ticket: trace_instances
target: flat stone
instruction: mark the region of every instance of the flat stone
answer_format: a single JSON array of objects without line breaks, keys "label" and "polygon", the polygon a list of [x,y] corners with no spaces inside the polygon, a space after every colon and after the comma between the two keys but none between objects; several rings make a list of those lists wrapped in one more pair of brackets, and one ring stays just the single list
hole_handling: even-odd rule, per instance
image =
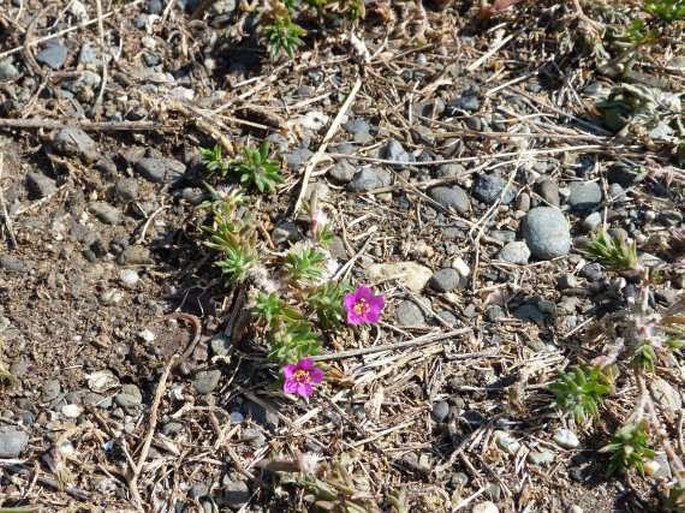
[{"label": "flat stone", "polygon": [[344,126],[345,130],[353,136],[354,142],[361,144],[366,144],[372,141],[373,137],[370,132],[371,127],[368,121],[360,118],[349,120]]},{"label": "flat stone", "polygon": [[126,177],[119,180],[114,188],[114,192],[115,196],[125,202],[131,202],[136,200],[138,196],[138,190],[139,188],[137,179]]},{"label": "flat stone", "polygon": [[503,247],[498,254],[497,258],[502,261],[514,264],[521,264],[519,265],[527,264],[531,254],[530,250],[524,241],[513,241],[515,242],[510,242]]},{"label": "flat stone", "polygon": [[17,459],[28,443],[29,437],[27,433],[14,427],[4,426],[0,428],[0,458],[6,458],[10,459],[15,458]]},{"label": "flat stone", "polygon": [[577,448],[580,444],[579,440],[575,434],[568,429],[562,428],[557,430],[554,434],[553,439],[556,444],[563,448],[568,449],[573,449]]},{"label": "flat stone", "polygon": [[464,284],[464,280],[460,273],[456,269],[450,268],[443,268],[434,273],[430,280],[429,284],[434,291],[441,292],[450,292],[458,288]]},{"label": "flat stone", "polygon": [[208,371],[202,371],[198,372],[193,380],[193,386],[198,393],[203,395],[208,394],[215,390],[221,377],[221,370],[210,370]]},{"label": "flat stone", "polygon": [[240,508],[249,502],[251,495],[249,488],[244,481],[240,481],[224,480],[223,485],[224,499],[227,506],[235,509]]},{"label": "flat stone", "polygon": [[0,268],[8,272],[13,272],[20,273],[26,271],[26,266],[23,260],[13,255],[7,254],[3,255],[0,255]]},{"label": "flat stone", "polygon": [[559,209],[551,207],[537,207],[530,210],[523,219],[522,232],[525,241],[533,256],[540,259],[547,260],[567,255],[571,248],[571,241],[569,225],[564,215]]},{"label": "flat stone", "polygon": [[560,202],[559,187],[556,181],[550,179],[546,179],[539,183],[538,188],[538,192],[545,202],[552,206],[556,207],[560,207]]},{"label": "flat stone", "polygon": [[582,223],[582,227],[585,232],[592,232],[600,226],[602,222],[602,216],[600,212],[593,212],[584,218]]},{"label": "flat stone", "polygon": [[47,197],[53,194],[57,190],[56,181],[38,172],[29,172],[26,176],[26,185],[31,197],[34,199],[38,199]]},{"label": "flat stone", "polygon": [[48,41],[44,47],[35,56],[35,60],[40,63],[48,66],[54,70],[58,70],[62,68],[68,56],[68,51],[62,42],[56,39],[53,39]]},{"label": "flat stone", "polygon": [[445,401],[437,401],[433,406],[431,414],[433,418],[436,422],[442,422],[448,417],[450,408],[448,403]]},{"label": "flat stone", "polygon": [[414,326],[426,326],[425,318],[421,308],[412,301],[406,300],[398,304],[395,310],[395,317],[399,325],[407,327]]},{"label": "flat stone", "polygon": [[656,378],[649,384],[654,398],[664,410],[674,415],[682,410],[682,400],[680,395],[676,389],[667,381],[661,378]]},{"label": "flat stone", "polygon": [[5,81],[10,81],[16,79],[20,75],[19,71],[12,63],[7,60],[2,60],[0,63],[0,82]]},{"label": "flat stone", "polygon": [[462,214],[467,214],[471,209],[471,204],[468,194],[460,186],[439,186],[430,189],[428,194],[431,198],[445,208],[451,208]]},{"label": "flat stone", "polygon": [[[502,196],[502,203],[506,205],[511,203],[514,199],[516,195],[516,188],[512,185],[507,186],[507,181],[496,175],[477,175],[472,192],[475,197],[481,201],[488,204],[493,204]],[[502,191],[504,191],[506,186],[506,192],[502,195]]]},{"label": "flat stone", "polygon": [[89,135],[79,128],[69,127],[58,130],[54,135],[52,145],[57,153],[67,156],[76,156],[90,162],[96,161],[99,155],[95,141]]},{"label": "flat stone", "polygon": [[508,454],[513,455],[517,453],[521,447],[520,442],[514,438],[511,434],[505,431],[496,431],[494,435],[495,442],[500,449]]},{"label": "flat stone", "polygon": [[354,176],[357,171],[356,167],[347,160],[345,159],[337,162],[333,166],[328,172],[328,176],[333,180],[338,183],[342,184],[347,183],[352,180]]},{"label": "flat stone", "polygon": [[473,506],[471,513],[499,513],[499,509],[497,507],[494,503],[490,501],[478,503]]},{"label": "flat stone", "polygon": [[541,451],[531,451],[527,456],[527,460],[530,464],[542,466],[553,462],[556,456],[554,453],[548,450]]},{"label": "flat stone", "polygon": [[402,163],[407,163],[411,160],[410,156],[406,151],[400,142],[393,139],[388,142],[383,151],[383,157],[386,159]]},{"label": "flat stone", "polygon": [[115,225],[119,223],[121,218],[121,214],[119,210],[105,202],[94,202],[89,205],[89,211],[103,223],[111,225]]},{"label": "flat stone", "polygon": [[120,393],[115,396],[115,402],[124,409],[133,409],[142,405],[142,395],[138,387],[132,384],[126,384],[121,387]]},{"label": "flat stone", "polygon": [[347,186],[347,190],[350,192],[367,192],[376,189],[389,186],[392,184],[392,176],[390,172],[382,168],[368,167],[362,169],[357,172]]},{"label": "flat stone", "polygon": [[149,181],[157,183],[170,183],[176,181],[185,173],[186,167],[183,163],[175,159],[162,157],[158,158],[145,157],[138,160],[135,164],[135,168],[138,173]]},{"label": "flat stone", "polygon": [[572,211],[576,213],[581,212],[588,212],[596,209],[601,205],[602,199],[602,191],[600,185],[596,182],[573,182],[570,187],[570,194],[567,201]]},{"label": "flat stone", "polygon": [[148,248],[141,246],[134,245],[126,248],[118,257],[118,262],[122,265],[145,265],[153,262],[150,251]]},{"label": "flat stone", "polygon": [[374,264],[369,267],[366,273],[370,281],[385,281],[395,279],[413,292],[420,292],[426,285],[431,278],[433,274],[432,270],[422,265],[412,261],[384,264]]}]

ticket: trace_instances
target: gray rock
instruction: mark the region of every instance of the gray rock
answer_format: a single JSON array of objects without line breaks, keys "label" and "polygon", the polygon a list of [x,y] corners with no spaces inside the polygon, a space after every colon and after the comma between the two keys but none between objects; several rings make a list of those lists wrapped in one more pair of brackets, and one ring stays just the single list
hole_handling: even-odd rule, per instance
[{"label": "gray rock", "polygon": [[583,266],[580,272],[586,278],[591,281],[598,281],[602,279],[604,275],[602,266],[598,263],[594,262],[593,263],[589,263]]},{"label": "gray rock", "polygon": [[92,71],[86,70],[80,73],[77,78],[64,81],[63,88],[71,92],[76,95],[81,99],[88,100],[92,98],[96,89],[100,85],[101,79],[101,75]]},{"label": "gray rock", "polygon": [[527,460],[530,464],[541,466],[546,465],[553,462],[555,458],[555,454],[549,450],[537,451],[533,450],[527,456]]},{"label": "gray rock", "polygon": [[397,322],[400,326],[423,326],[426,324],[424,315],[420,307],[413,302],[408,300],[404,300],[396,306],[395,315]]},{"label": "gray rock", "polygon": [[620,184],[616,183],[609,184],[609,197],[612,202],[617,203],[621,203],[626,201],[627,197],[626,192]]},{"label": "gray rock", "polygon": [[221,370],[210,370],[208,371],[202,371],[198,372],[193,380],[193,386],[198,393],[203,395],[208,394],[215,390],[221,377]]},{"label": "gray rock", "polygon": [[494,432],[494,438],[496,443],[499,448],[508,454],[512,455],[517,453],[521,447],[521,444],[513,435],[506,431],[499,430]]},{"label": "gray rock", "polygon": [[136,161],[135,168],[138,173],[149,181],[157,183],[171,183],[179,179],[185,173],[186,167],[183,163],[175,159],[169,158],[154,158],[146,157]]},{"label": "gray rock", "polygon": [[516,240],[516,232],[509,230],[492,230],[489,234],[492,238],[505,244],[512,242]]},{"label": "gray rock", "polygon": [[593,212],[584,218],[582,225],[583,230],[587,232],[592,232],[600,226],[602,222],[602,216],[600,212]]},{"label": "gray rock", "polygon": [[20,74],[18,70],[12,63],[7,60],[2,60],[4,61],[0,61],[0,82],[5,81],[10,81],[16,79]]},{"label": "gray rock", "polygon": [[219,333],[212,338],[210,342],[210,346],[213,355],[222,356],[226,356],[232,346],[231,340],[222,333]]},{"label": "gray rock", "polygon": [[307,148],[303,147],[294,150],[294,151],[283,154],[283,158],[289,169],[295,169],[300,167],[304,165],[312,156],[313,152]]},{"label": "gray rock", "polygon": [[241,424],[245,421],[245,417],[244,416],[241,412],[237,411],[232,411],[230,414],[229,419],[230,417],[230,422],[234,424]]},{"label": "gray rock", "polygon": [[51,379],[43,383],[42,389],[41,400],[45,402],[49,402],[54,400],[60,395],[61,391],[61,385],[59,381],[55,379]]},{"label": "gray rock", "polygon": [[[473,192],[474,196],[481,201],[490,204],[495,203],[499,198],[508,182],[501,177],[494,175],[478,175],[474,183]],[[511,184],[506,190],[502,197],[502,203],[506,205],[512,202],[516,195],[516,188]]]},{"label": "gray rock", "polygon": [[18,458],[28,443],[29,437],[27,433],[14,427],[4,426],[0,428],[0,458]]},{"label": "gray rock", "polygon": [[85,42],[82,46],[79,54],[78,61],[82,65],[86,65],[94,63],[98,59],[95,49],[91,43]]},{"label": "gray rock", "polygon": [[95,141],[87,134],[79,128],[68,127],[58,130],[54,136],[52,144],[56,152],[66,156],[76,156],[90,162],[97,160],[99,155]]},{"label": "gray rock", "polygon": [[275,227],[272,233],[272,239],[274,243],[279,244],[287,242],[295,242],[303,238],[295,222],[283,221]]},{"label": "gray rock", "polygon": [[563,448],[569,449],[573,449],[578,447],[580,443],[576,435],[568,429],[562,428],[557,430],[554,434],[553,439],[556,444]]},{"label": "gray rock", "polygon": [[153,262],[150,251],[147,247],[137,246],[128,246],[119,256],[118,259],[119,264],[124,265],[145,265]]},{"label": "gray rock", "polygon": [[530,210],[524,218],[522,226],[522,234],[529,249],[534,257],[545,260],[567,255],[571,247],[571,241],[569,224],[563,214],[559,209],[551,207],[537,207]]},{"label": "gray rock", "polygon": [[651,382],[650,387],[654,398],[664,410],[672,414],[682,411],[682,400],[680,395],[676,389],[667,381],[661,378],[657,378]]},{"label": "gray rock", "polygon": [[147,0],[145,7],[145,11],[149,14],[154,14],[158,15],[162,13],[163,9],[163,4],[161,0]]},{"label": "gray rock", "polygon": [[140,277],[138,273],[135,269],[122,269],[119,275],[119,279],[123,285],[127,288],[131,288],[135,287],[138,282],[140,281]]},{"label": "gray rock", "polygon": [[62,42],[56,39],[53,39],[48,41],[41,51],[38,52],[35,56],[35,60],[40,63],[48,66],[54,70],[57,70],[63,67],[68,55],[68,51]]},{"label": "gray rock", "polygon": [[479,110],[480,106],[480,102],[478,96],[472,92],[468,92],[458,97],[449,104],[450,110],[458,109],[467,111],[471,112],[475,112]]},{"label": "gray rock", "polygon": [[354,142],[361,144],[365,144],[370,142],[374,139],[370,132],[371,127],[367,119],[357,118],[349,121],[343,126],[351,136],[352,135]]},{"label": "gray rock", "polygon": [[439,401],[434,404],[431,412],[433,419],[437,422],[442,422],[446,419],[449,414],[449,404],[445,401]]},{"label": "gray rock", "polygon": [[451,208],[462,214],[467,214],[471,209],[470,200],[467,193],[460,186],[452,186],[448,187],[444,186],[439,186],[429,190],[429,196],[435,201],[446,208]]},{"label": "gray rock", "polygon": [[506,313],[503,308],[499,305],[490,305],[487,309],[486,314],[490,322],[495,322],[506,317]]},{"label": "gray rock", "polygon": [[560,207],[560,202],[559,187],[557,182],[549,179],[546,179],[539,183],[538,188],[538,192],[545,202],[552,206],[556,207]]},{"label": "gray rock", "polygon": [[455,178],[461,176],[465,174],[465,169],[462,165],[454,163],[446,163],[448,164],[443,164],[438,167],[435,173],[436,178]]},{"label": "gray rock", "polygon": [[258,449],[266,445],[267,441],[262,431],[253,427],[251,427],[244,430],[241,437],[242,441],[247,441],[252,448]]},{"label": "gray rock", "polygon": [[516,209],[522,212],[526,212],[530,209],[531,203],[531,199],[529,194],[524,192],[524,193],[520,194],[518,198]]},{"label": "gray rock", "polygon": [[526,302],[517,307],[514,313],[515,317],[522,320],[527,321],[531,321],[540,324],[544,322],[546,317],[544,313],[540,309],[536,303],[532,302]]},{"label": "gray rock", "polygon": [[557,280],[557,287],[562,290],[565,289],[574,288],[578,286],[578,281],[576,277],[572,274],[565,274],[560,276]]},{"label": "gray rock", "polygon": [[464,280],[457,270],[452,268],[443,268],[434,273],[429,282],[430,287],[434,290],[440,292],[450,292],[464,285]]},{"label": "gray rock", "polygon": [[223,480],[223,497],[228,507],[235,509],[239,509],[249,502],[251,495],[249,488],[244,481]]},{"label": "gray rock", "polygon": [[114,193],[116,197],[126,202],[131,202],[136,200],[138,196],[138,183],[136,179],[127,177],[119,180],[116,185],[114,189]]},{"label": "gray rock", "polygon": [[513,241],[515,242],[510,242],[503,247],[498,254],[498,259],[502,261],[514,264],[521,264],[519,265],[527,264],[531,254],[530,250],[524,241]]},{"label": "gray rock", "polygon": [[121,391],[115,397],[115,402],[124,409],[136,409],[142,405],[142,395],[138,387],[133,384],[126,384],[121,386]]},{"label": "gray rock", "polygon": [[119,223],[121,218],[121,214],[119,210],[105,202],[94,202],[89,205],[89,211],[103,223],[111,225],[115,225]]},{"label": "gray rock", "polygon": [[600,185],[596,182],[573,182],[570,187],[570,194],[567,201],[570,207],[573,212],[586,212],[594,210],[600,206],[602,199],[602,193]]},{"label": "gray rock", "polygon": [[0,268],[8,272],[23,272],[26,270],[26,266],[24,263],[24,261],[12,255],[0,255]]},{"label": "gray rock", "polygon": [[471,513],[499,513],[499,509],[494,503],[490,501],[478,503],[473,506]]},{"label": "gray rock", "polygon": [[410,156],[403,147],[401,143],[393,139],[388,142],[382,153],[384,158],[390,160],[403,163],[407,163],[412,160]]},{"label": "gray rock", "polygon": [[333,180],[338,183],[348,183],[354,176],[356,172],[356,168],[348,160],[344,159],[337,162],[328,172],[328,176]]},{"label": "gray rock", "polygon": [[438,317],[444,322],[451,326],[455,326],[458,324],[459,320],[453,313],[447,310],[442,310],[437,312]]},{"label": "gray rock", "polygon": [[187,495],[192,499],[199,499],[209,494],[209,489],[206,484],[200,483],[194,483],[191,487]]},{"label": "gray rock", "polygon": [[26,177],[26,185],[31,197],[35,199],[44,198],[53,194],[57,189],[55,180],[52,179],[39,172],[29,172]]},{"label": "gray rock", "polygon": [[384,169],[371,167],[372,168],[364,168],[357,172],[350,183],[347,186],[347,190],[351,192],[367,192],[379,188],[388,186],[392,184],[392,176],[390,172]]}]

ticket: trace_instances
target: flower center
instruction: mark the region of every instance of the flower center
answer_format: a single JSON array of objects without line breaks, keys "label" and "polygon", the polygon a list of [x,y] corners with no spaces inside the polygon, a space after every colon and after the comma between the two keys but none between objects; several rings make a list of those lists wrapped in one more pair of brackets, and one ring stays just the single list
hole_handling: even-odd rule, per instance
[{"label": "flower center", "polygon": [[294,376],[295,381],[305,384],[310,382],[311,380],[310,373],[305,370],[300,370],[302,369],[295,371]]},{"label": "flower center", "polygon": [[366,315],[370,310],[370,306],[367,300],[362,298],[355,303],[354,308],[354,312],[358,315]]}]

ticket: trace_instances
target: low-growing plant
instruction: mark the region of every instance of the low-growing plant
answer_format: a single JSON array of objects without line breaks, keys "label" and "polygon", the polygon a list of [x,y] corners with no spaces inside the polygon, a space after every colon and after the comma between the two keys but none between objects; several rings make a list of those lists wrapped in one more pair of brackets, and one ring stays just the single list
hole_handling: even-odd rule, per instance
[{"label": "low-growing plant", "polygon": [[253,248],[247,244],[241,244],[225,249],[221,258],[215,264],[221,269],[223,274],[229,278],[230,282],[238,284],[244,282],[248,277],[250,271],[257,261],[257,257]]},{"label": "low-growing plant", "polygon": [[601,263],[615,270],[626,270],[635,269],[638,264],[638,259],[636,246],[634,242],[629,243],[619,238],[610,236],[605,232],[600,232],[587,244],[587,251],[597,260]]},{"label": "low-growing plant", "polygon": [[600,452],[610,453],[610,459],[608,469],[608,475],[622,474],[631,469],[636,469],[640,474],[644,474],[644,465],[647,460],[654,457],[655,451],[649,447],[649,439],[646,422],[642,421],[624,426],[617,431],[609,444],[600,449]]},{"label": "low-growing plant", "polygon": [[264,31],[270,55],[274,59],[278,57],[281,53],[285,53],[289,58],[293,58],[296,50],[304,44],[303,38],[307,33],[305,29],[294,23],[290,17],[286,15],[276,15],[269,24],[265,27]]},{"label": "low-growing plant", "polygon": [[240,177],[240,182],[245,185],[253,187],[263,193],[272,193],[275,189],[276,185],[283,182],[283,178],[281,174],[279,162],[270,158],[270,149],[268,141],[264,141],[257,150],[249,147],[244,147],[242,156],[230,163],[229,168],[237,173]]},{"label": "low-growing plant", "polygon": [[281,363],[295,363],[309,356],[313,356],[319,354],[321,346],[321,338],[315,333],[311,324],[305,320],[294,320],[285,323],[276,331],[271,335],[271,349],[269,353],[269,358]]},{"label": "low-growing plant", "polygon": [[323,328],[332,328],[341,324],[345,319],[345,311],[343,305],[343,300],[344,296],[347,292],[351,291],[351,287],[345,283],[339,283],[331,281],[323,284],[309,292],[306,301],[308,305],[317,316],[318,324]]},{"label": "low-growing plant", "polygon": [[612,391],[611,378],[598,367],[590,368],[581,365],[558,377],[556,381],[548,387],[555,397],[555,406],[562,411],[571,415],[577,424],[581,424],[597,414],[602,401]]},{"label": "low-growing plant", "polygon": [[228,172],[228,165],[223,156],[221,145],[216,145],[211,148],[200,148],[200,153],[202,162],[211,173],[218,174],[224,178]]},{"label": "low-growing plant", "polygon": [[285,260],[284,267],[285,271],[293,282],[304,284],[314,283],[322,279],[325,273],[325,267],[328,257],[321,251],[313,247],[302,247],[288,253]]},{"label": "low-growing plant", "polygon": [[644,4],[644,11],[656,17],[663,22],[668,24],[685,19],[685,0],[647,0]]}]

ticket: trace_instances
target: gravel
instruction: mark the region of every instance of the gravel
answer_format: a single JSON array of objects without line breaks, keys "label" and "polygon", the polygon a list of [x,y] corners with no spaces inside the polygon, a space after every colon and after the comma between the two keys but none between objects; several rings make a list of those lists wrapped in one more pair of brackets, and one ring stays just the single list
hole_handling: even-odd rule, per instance
[{"label": "gravel", "polygon": [[40,63],[48,66],[54,70],[58,70],[62,68],[68,56],[68,50],[60,40],[56,39],[51,39],[46,44],[35,56],[35,60]]},{"label": "gravel", "polygon": [[149,181],[157,183],[171,183],[177,180],[184,174],[186,167],[183,163],[175,159],[169,158],[156,158],[146,157],[136,161],[135,168],[138,173]]},{"label": "gravel", "polygon": [[524,241],[515,241],[507,244],[501,249],[497,256],[498,260],[514,264],[527,264],[532,253]]},{"label": "gravel", "polygon": [[444,186],[441,186],[430,189],[429,196],[435,201],[445,208],[451,208],[461,214],[466,214],[470,212],[471,208],[470,200],[468,194],[460,186],[452,186],[448,187]]},{"label": "gravel", "polygon": [[354,176],[357,171],[355,167],[347,160],[339,160],[328,172],[328,176],[334,181],[341,184],[348,183]]},{"label": "gravel", "polygon": [[398,304],[395,310],[395,318],[400,326],[410,327],[411,326],[417,327],[426,325],[426,321],[423,313],[420,307],[412,301],[405,300]]},{"label": "gravel", "polygon": [[139,187],[137,179],[125,177],[119,180],[116,185],[114,189],[114,193],[115,197],[125,202],[130,202],[135,201],[138,197],[138,191]]},{"label": "gravel", "polygon": [[52,144],[55,151],[60,154],[67,156],[73,156],[81,158],[88,162],[96,161],[99,156],[96,143],[89,135],[79,128],[68,127],[58,130],[54,135]]},{"label": "gravel", "polygon": [[547,260],[566,255],[570,252],[571,246],[570,228],[568,222],[561,211],[552,207],[537,207],[530,210],[523,220],[522,233],[526,243],[533,256],[543,260]]},{"label": "gravel", "polygon": [[448,403],[445,401],[437,401],[433,406],[431,414],[433,418],[436,422],[442,422],[448,417],[450,408]]},{"label": "gravel", "polygon": [[450,268],[443,268],[433,274],[429,282],[430,287],[437,292],[450,292],[464,285],[464,280],[460,273],[456,269]]},{"label": "gravel", "polygon": [[582,227],[585,232],[592,232],[600,226],[602,222],[602,216],[600,212],[593,212],[584,218],[582,223]]},{"label": "gravel", "polygon": [[569,429],[562,428],[557,430],[554,434],[553,439],[556,444],[563,448],[568,449],[573,449],[577,448],[580,444],[579,440],[575,434]]},{"label": "gravel", "polygon": [[597,182],[573,182],[570,187],[570,193],[567,201],[572,212],[579,213],[588,212],[596,209],[600,206],[602,199],[602,192],[600,186]]},{"label": "gravel", "polygon": [[392,176],[390,172],[381,168],[370,167],[359,170],[354,176],[352,180],[347,186],[347,190],[351,192],[367,192],[378,188],[390,186],[392,182]]},{"label": "gravel", "polygon": [[544,201],[548,204],[555,207],[560,207],[560,200],[559,187],[557,182],[549,179],[545,179],[539,183],[538,192]]},{"label": "gravel", "polygon": [[4,61],[0,61],[0,82],[5,81],[10,81],[16,79],[20,74],[17,68],[10,62],[6,60],[2,60]]},{"label": "gravel", "polygon": [[29,437],[27,433],[16,428],[7,426],[8,427],[0,427],[0,458],[18,458],[28,443]]},{"label": "gravel", "polygon": [[29,172],[26,177],[26,182],[30,195],[34,199],[38,199],[48,197],[57,191],[56,181],[48,177],[41,173],[35,172]]},{"label": "gravel", "polygon": [[383,158],[394,161],[398,162],[407,163],[412,160],[410,156],[406,151],[400,142],[393,139],[388,142],[382,153]]},{"label": "gravel", "polygon": [[119,210],[105,202],[94,202],[89,205],[89,211],[103,223],[111,225],[115,225],[119,223],[121,219],[121,214]]},{"label": "gravel", "polygon": [[[507,186],[507,181],[496,175],[478,175],[474,183],[474,186],[472,191],[474,196],[481,201],[490,204],[495,203],[502,195],[502,203],[506,205],[512,202],[516,195],[516,189],[511,185]],[[506,186],[506,193],[502,194]]]},{"label": "gravel", "polygon": [[135,384],[126,384],[121,387],[120,393],[115,396],[115,402],[124,409],[136,409],[142,405],[142,395],[140,390]]},{"label": "gravel", "polygon": [[198,393],[203,395],[208,394],[215,390],[221,377],[221,370],[210,370],[208,371],[202,371],[198,372],[192,382],[195,389]]}]

